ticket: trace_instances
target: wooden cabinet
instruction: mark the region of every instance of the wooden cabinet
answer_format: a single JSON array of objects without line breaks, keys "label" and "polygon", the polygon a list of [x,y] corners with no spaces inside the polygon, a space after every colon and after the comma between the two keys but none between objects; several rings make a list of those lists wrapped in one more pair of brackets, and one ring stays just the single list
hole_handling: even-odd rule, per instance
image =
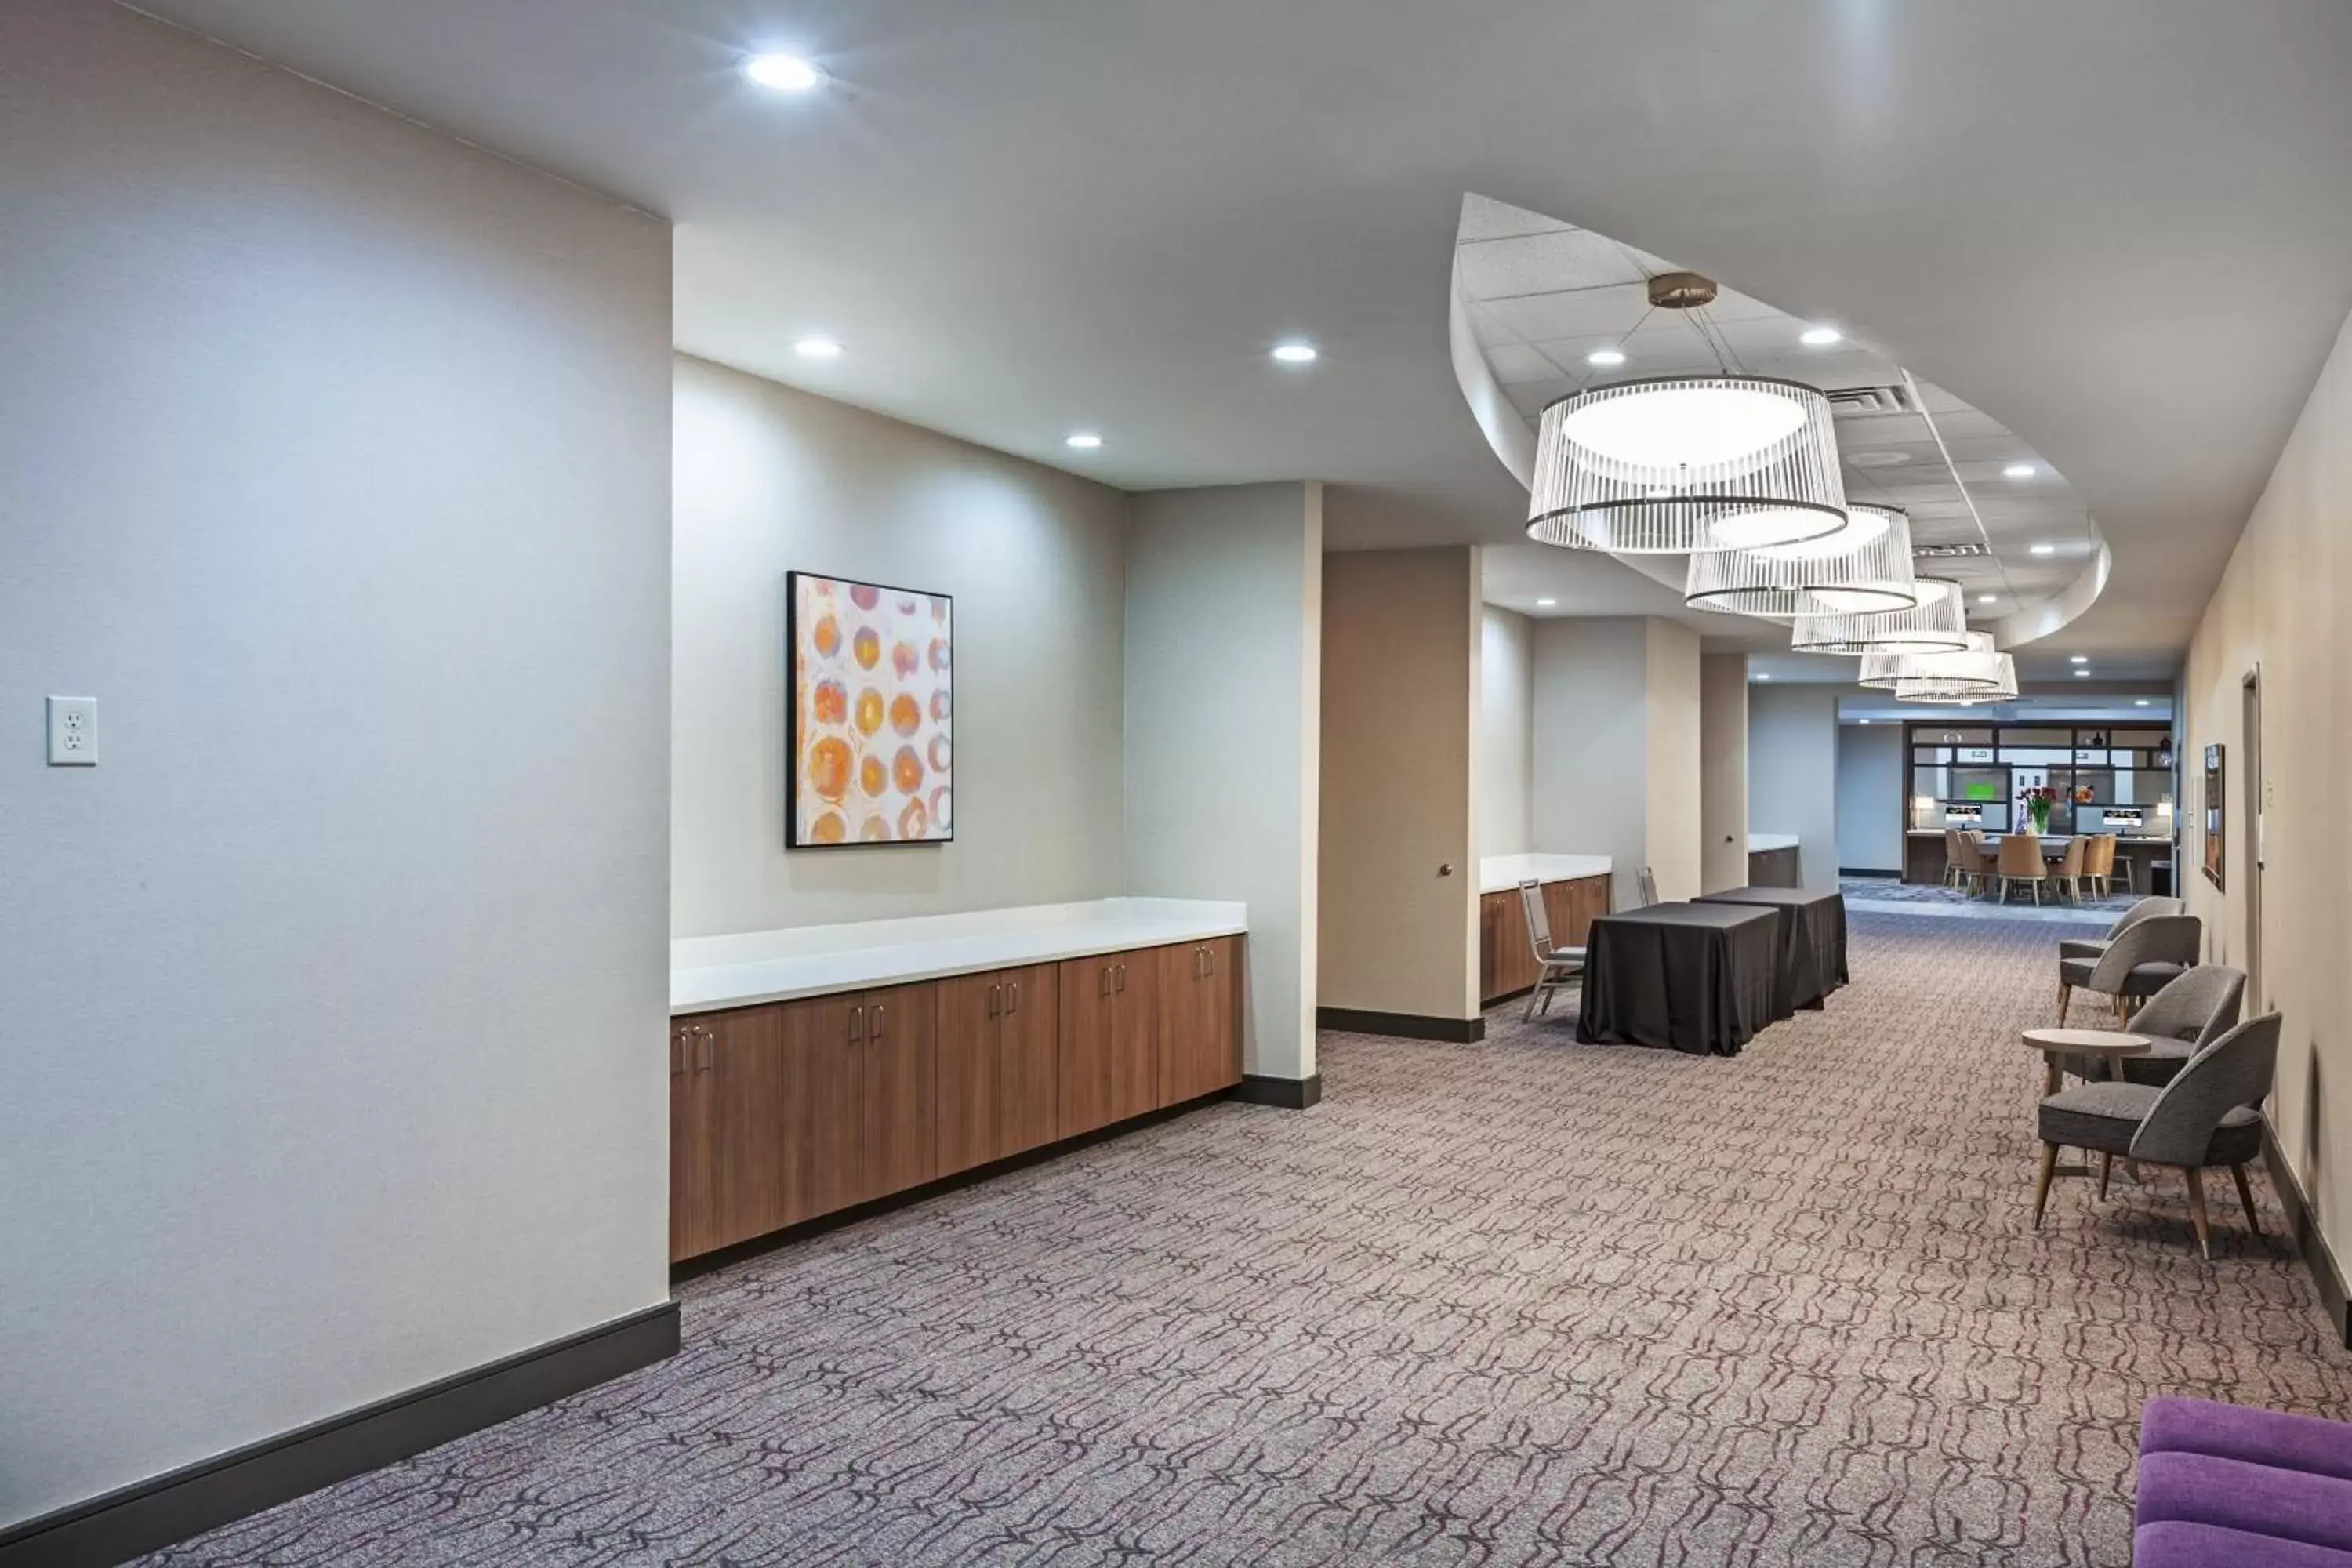
[{"label": "wooden cabinet", "polygon": [[[1596,876],[1548,884],[1542,889],[1554,943],[1562,947],[1585,947],[1592,920],[1611,912],[1612,883],[1608,876]],[[1532,973],[1528,984],[1534,984]]]},{"label": "wooden cabinet", "polygon": [[1231,1086],[1241,1079],[1241,938],[1223,939],[673,1019],[670,1035],[671,1258],[687,1259]]},{"label": "wooden cabinet", "polygon": [[1241,992],[1238,965],[1240,950],[1237,939],[1224,938],[1190,946],[1160,948],[1157,1105],[1165,1107],[1231,1088],[1242,1079]]},{"label": "wooden cabinet", "polygon": [[1066,1138],[1147,1112],[1158,1105],[1158,984],[1160,964],[1151,952],[1117,953],[1063,963],[1057,967],[1060,1029],[1058,1133]]},{"label": "wooden cabinet", "polygon": [[[1482,895],[1480,905],[1480,996],[1487,1004],[1528,990],[1539,978],[1520,891],[1517,888]],[[1603,875],[1544,883],[1540,891],[1555,947],[1584,946],[1592,918],[1610,912],[1612,879]]]}]

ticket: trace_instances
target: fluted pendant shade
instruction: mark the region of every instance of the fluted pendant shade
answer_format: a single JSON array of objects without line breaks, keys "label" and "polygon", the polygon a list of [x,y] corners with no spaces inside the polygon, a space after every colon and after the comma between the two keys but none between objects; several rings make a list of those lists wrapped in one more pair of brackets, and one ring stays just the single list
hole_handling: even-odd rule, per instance
[{"label": "fluted pendant shade", "polygon": [[1541,416],[1528,534],[1540,542],[1622,553],[1684,553],[1790,545],[1827,536],[1847,527],[1845,501],[1828,402],[1816,388],[1776,378],[1717,374],[1636,380],[1574,394],[1546,406]]},{"label": "fluted pendant shade", "polygon": [[1995,651],[1992,633],[1967,632],[1968,648],[1955,652],[1886,652],[1864,655],[1858,683],[1864,687],[1893,691],[1899,701],[1966,705],[2010,700],[2018,695],[2012,656]]},{"label": "fluted pendant shade", "polygon": [[1979,668],[1961,661],[1982,658],[1994,653],[1994,640],[1992,633],[1974,630],[1965,632],[1966,648],[1952,652],[1928,653],[1911,650],[1891,650],[1864,654],[1857,680],[1864,688],[1891,691],[1896,690],[1904,680],[1918,679],[1935,672],[1940,664],[1957,672]]},{"label": "fluted pendant shade", "polygon": [[1856,656],[1877,652],[1958,652],[1969,647],[1959,584],[1948,579],[1921,577],[1915,579],[1921,599],[1910,608],[1875,613],[1803,616],[1793,623],[1791,646],[1794,651]]},{"label": "fluted pendant shade", "polygon": [[1913,568],[1907,515],[1896,509],[1858,504],[1849,507],[1847,527],[1818,540],[1748,551],[1717,551],[1692,554],[1686,578],[1685,603],[1692,607],[1773,618],[1834,614],[1861,614],[1916,607],[1920,595]]}]

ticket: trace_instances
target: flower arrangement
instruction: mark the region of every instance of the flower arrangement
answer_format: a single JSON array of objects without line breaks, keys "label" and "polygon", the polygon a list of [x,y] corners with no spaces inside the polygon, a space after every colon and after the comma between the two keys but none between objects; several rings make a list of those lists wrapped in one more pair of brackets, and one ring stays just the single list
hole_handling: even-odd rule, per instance
[{"label": "flower arrangement", "polygon": [[2051,814],[2059,797],[2059,792],[2051,786],[2030,786],[2020,791],[2018,797],[2031,818],[2032,833],[2039,836],[2046,833]]}]

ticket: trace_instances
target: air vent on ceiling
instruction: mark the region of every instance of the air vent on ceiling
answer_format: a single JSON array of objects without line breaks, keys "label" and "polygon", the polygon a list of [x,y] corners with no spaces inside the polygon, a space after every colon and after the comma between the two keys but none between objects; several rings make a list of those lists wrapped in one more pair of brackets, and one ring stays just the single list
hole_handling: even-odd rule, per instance
[{"label": "air vent on ceiling", "polygon": [[1916,545],[1912,552],[1916,559],[1950,560],[1990,556],[1991,552],[1984,543],[1979,542],[1945,544]]},{"label": "air vent on ceiling", "polygon": [[1899,384],[1829,389],[1823,394],[1837,416],[1882,416],[1914,412],[1914,406],[1906,389]]}]

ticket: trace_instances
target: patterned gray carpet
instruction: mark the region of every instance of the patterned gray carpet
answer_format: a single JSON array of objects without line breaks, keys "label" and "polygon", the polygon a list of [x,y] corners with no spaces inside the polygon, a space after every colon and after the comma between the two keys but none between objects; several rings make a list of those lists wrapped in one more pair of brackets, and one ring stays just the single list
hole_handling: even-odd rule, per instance
[{"label": "patterned gray carpet", "polygon": [[2126,1564],[2138,1405],[2179,1392],[2352,1417],[2352,1362],[2333,1347],[2312,1284],[2283,1242],[2249,1239],[2232,1212],[2210,1265],[2195,1255],[2178,1185],[2125,1186],[2103,1206],[2082,1180],[2061,1184],[2045,1232],[2030,1229],[2031,1110],[2041,1067],[2014,1037],[2051,1009],[2050,927],[1873,915],[1854,921],[1853,985],[1727,1059],[1574,1045],[1566,1016],[1523,1028],[1500,1009],[1489,1042],[1469,1047],[1326,1035],[1327,1102],[1305,1115],[1228,1104],[774,1254],[685,1286],[686,1351],[672,1362],[154,1558],[177,1564]]}]

